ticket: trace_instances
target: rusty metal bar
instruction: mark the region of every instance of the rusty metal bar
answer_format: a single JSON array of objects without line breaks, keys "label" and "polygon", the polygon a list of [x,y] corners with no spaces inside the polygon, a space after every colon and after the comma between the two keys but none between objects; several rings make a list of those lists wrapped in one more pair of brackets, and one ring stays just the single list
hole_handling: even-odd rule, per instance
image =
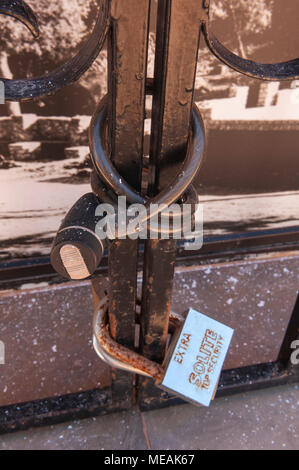
[{"label": "rusty metal bar", "polygon": [[[108,79],[109,101],[109,130],[112,159],[117,169],[124,179],[136,189],[140,189],[143,148],[145,91],[147,58],[148,26],[149,22],[150,0],[129,0],[125,2],[113,0],[111,4],[111,26],[108,39]],[[138,241],[126,239],[113,242],[109,250],[109,310],[111,333],[114,339],[121,344],[130,348],[134,347],[135,330],[136,294],[138,250]],[[132,402],[132,376],[122,371],[114,370],[113,375],[112,394],[116,400],[121,400],[124,407],[129,407]]]},{"label": "rusty metal bar", "polygon": [[[157,381],[163,381],[164,371],[162,366],[148,359],[132,350],[120,345],[111,338],[107,322],[108,302],[109,304],[108,297],[104,295],[101,299],[95,309],[93,324],[93,341],[94,347],[99,357],[112,367],[116,367],[123,370],[135,374],[135,373],[154,378]],[[170,321],[173,333],[184,324],[185,318],[184,316],[176,313],[171,313],[170,317]]]},{"label": "rusty metal bar", "polygon": [[161,363],[164,357],[168,331],[168,321],[170,309],[176,252],[176,240],[148,240],[145,244],[143,283],[141,318],[141,323],[142,353],[147,357]]},{"label": "rusty metal bar", "polygon": [[185,1],[181,0],[159,0],[158,6],[156,51],[153,105],[152,118],[153,122],[152,129],[150,156],[150,191],[157,191],[166,186],[174,178],[181,163],[184,158],[186,151],[193,98],[199,41],[201,8],[198,1],[194,0]]},{"label": "rusty metal bar", "polygon": [[[172,181],[185,155],[189,131],[199,40],[200,23],[199,18],[201,10],[197,0],[191,0],[187,2],[183,0],[159,0],[157,16],[155,72],[152,117],[152,129],[150,149],[149,178],[149,195],[153,196]],[[176,240],[146,240],[145,247],[141,324],[142,353],[150,359],[161,362],[164,356],[167,336],[176,252]],[[140,379],[139,400],[142,407],[142,402],[161,393],[148,379]]]},{"label": "rusty metal bar", "polygon": [[124,179],[136,189],[140,189],[143,152],[145,92],[147,61],[147,53],[150,0],[129,0],[125,2],[113,0],[111,6],[111,27],[108,44],[109,56],[109,83],[108,88],[109,102],[110,138],[112,158],[117,169]]}]

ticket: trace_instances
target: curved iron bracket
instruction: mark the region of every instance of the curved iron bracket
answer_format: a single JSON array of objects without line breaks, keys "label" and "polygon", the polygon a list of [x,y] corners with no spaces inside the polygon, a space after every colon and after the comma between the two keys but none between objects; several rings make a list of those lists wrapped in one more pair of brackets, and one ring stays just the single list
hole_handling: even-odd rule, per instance
[{"label": "curved iron bracket", "polygon": [[[94,61],[103,47],[110,21],[110,0],[99,0],[99,13],[94,29],[87,41],[75,56],[60,67],[49,73],[39,77],[19,79],[10,79],[0,78],[4,84],[6,101],[21,101],[39,97],[53,93],[65,86],[76,81],[84,74]],[[299,79],[299,58],[284,62],[272,64],[265,64],[242,58],[232,52],[223,45],[210,30],[209,8],[211,0],[203,0],[201,23],[205,39],[210,50],[218,59],[231,68],[250,77],[266,80],[280,80]],[[32,9],[22,0],[0,0],[0,13],[11,16],[19,20],[30,30],[34,37],[38,37],[39,33],[38,21]]]},{"label": "curved iron bracket", "polygon": [[[10,79],[0,78],[4,82],[5,90],[5,99],[9,101],[17,101],[26,100],[39,97],[53,93],[65,86],[77,80],[87,71],[102,49],[106,36],[110,20],[110,4],[109,0],[99,0],[99,11],[97,20],[93,31],[87,41],[75,56],[60,67],[53,71],[40,77],[20,79]],[[36,38],[38,34],[38,26],[36,18],[30,7],[21,0],[5,1],[0,1],[0,13],[12,16],[20,20],[28,27]]]},{"label": "curved iron bracket", "polygon": [[24,1],[20,0],[0,0],[0,14],[11,16],[19,20],[30,30],[34,37],[39,37],[39,28],[37,18],[32,10]]},{"label": "curved iron bracket", "polygon": [[257,62],[243,58],[233,53],[222,44],[210,30],[209,10],[210,0],[205,0],[204,2],[202,20],[202,28],[207,45],[211,52],[221,61],[232,69],[253,78],[272,81],[276,80],[283,81],[281,80],[299,79],[299,58],[284,62],[271,64]]}]

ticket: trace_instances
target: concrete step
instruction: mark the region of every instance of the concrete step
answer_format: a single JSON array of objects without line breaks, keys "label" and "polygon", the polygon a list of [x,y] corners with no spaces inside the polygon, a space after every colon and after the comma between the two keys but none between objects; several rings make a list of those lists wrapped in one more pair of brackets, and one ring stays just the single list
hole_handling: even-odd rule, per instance
[{"label": "concrete step", "polygon": [[67,117],[38,117],[35,123],[30,127],[34,139],[42,141],[50,141],[69,142],[70,128],[71,118]]}]

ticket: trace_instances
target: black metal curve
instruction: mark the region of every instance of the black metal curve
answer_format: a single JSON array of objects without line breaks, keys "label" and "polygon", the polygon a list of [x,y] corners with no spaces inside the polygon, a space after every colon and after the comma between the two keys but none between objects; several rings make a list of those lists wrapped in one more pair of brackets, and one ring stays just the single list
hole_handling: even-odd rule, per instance
[{"label": "black metal curve", "polygon": [[0,0],[0,14],[11,16],[19,20],[30,30],[34,37],[38,37],[39,33],[38,21],[34,13],[30,7],[22,0]]},{"label": "black metal curve", "polygon": [[298,58],[285,62],[269,64],[265,63],[260,63],[240,57],[232,52],[223,45],[210,30],[209,20],[205,20],[203,23],[203,31],[206,42],[210,50],[218,59],[231,68],[250,77],[259,79],[272,81],[276,80],[283,81],[281,80],[299,79],[299,58]]},{"label": "black metal curve", "polygon": [[101,50],[104,43],[110,20],[110,4],[109,0],[99,0],[99,14],[94,28],[88,40],[74,57],[63,65],[50,73],[43,76],[34,78],[10,80],[0,78],[4,82],[5,90],[5,99],[9,101],[17,101],[26,100],[50,94],[71,83],[79,79],[87,70],[98,55]]}]

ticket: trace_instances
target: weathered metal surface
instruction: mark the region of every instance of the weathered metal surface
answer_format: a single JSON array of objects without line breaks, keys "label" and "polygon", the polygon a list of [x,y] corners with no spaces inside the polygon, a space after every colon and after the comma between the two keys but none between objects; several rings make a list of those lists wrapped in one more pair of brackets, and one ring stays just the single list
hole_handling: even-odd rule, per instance
[{"label": "weathered metal surface", "polygon": [[[111,153],[111,159],[119,173],[137,190],[140,188],[143,147],[144,110],[147,57],[147,46],[149,11],[150,4],[149,0],[121,2],[115,0],[111,1],[111,22],[108,38],[108,87],[109,145]],[[136,288],[137,277],[138,241],[128,240],[115,240],[109,247],[109,314],[112,337],[121,344],[130,348],[134,347],[135,334]],[[133,377],[121,371],[114,370],[112,387],[115,400],[121,400],[124,405],[131,406],[133,395]],[[134,23],[134,28],[130,27]]]},{"label": "weathered metal surface", "polygon": [[[77,412],[84,416],[92,414],[95,404],[90,398],[88,390],[99,388],[99,394],[105,393],[111,400],[111,392],[106,391],[111,383],[109,369],[99,360],[91,345],[92,318],[93,312],[89,280],[78,283],[68,283],[58,286],[47,286],[29,291],[15,291],[3,293],[0,298],[1,319],[0,340],[7,341],[6,358],[7,366],[0,365],[1,378],[0,393],[0,415],[3,423],[8,423],[8,416],[11,425],[17,427],[17,423],[30,418],[29,422],[43,423],[43,417],[50,418],[52,409],[55,420],[69,419],[68,408],[75,417]],[[277,366],[271,366],[271,373],[266,372],[270,368],[250,366],[255,363],[275,361],[279,353],[279,348],[294,306],[299,282],[299,253],[282,253],[274,256],[264,255],[251,260],[247,257],[236,262],[225,262],[202,266],[196,264],[176,267],[171,309],[179,313],[190,306],[234,328],[235,334],[225,365],[223,393],[228,393],[231,383],[235,391],[242,391],[242,386],[238,387],[238,380],[243,376],[242,383],[249,389],[258,380],[258,386],[263,387],[265,376],[268,384],[293,380],[291,372],[276,376]],[[166,393],[156,399],[150,394],[146,402],[152,407],[177,403],[176,398],[167,399]],[[108,284],[107,278],[99,276],[97,280],[98,295],[101,299]],[[107,411],[112,410],[112,401],[107,401]],[[56,354],[51,348],[56,345]],[[45,377],[43,387],[40,380]],[[47,400],[50,396],[59,398]],[[70,399],[68,393],[75,394]],[[82,401],[86,404],[80,409]],[[258,305],[264,301],[265,306]],[[114,406],[122,405],[114,402]]]},{"label": "weathered metal surface", "polygon": [[[219,386],[215,398],[256,390],[298,382],[299,378],[299,374],[298,369],[287,370],[278,362],[270,362],[244,367],[239,369],[223,370],[219,382]],[[179,398],[172,396],[165,392],[159,397],[152,396],[141,404],[141,411],[148,411],[154,409],[159,409],[170,406],[185,404],[186,402]]]},{"label": "weathered metal surface", "polygon": [[113,161],[117,169],[123,178],[137,190],[140,188],[143,151],[144,125],[144,115],[147,57],[148,29],[150,4],[150,0],[129,0],[122,2],[113,0],[111,4],[111,25],[108,38],[109,62],[109,79],[108,88],[109,110],[109,140]]},{"label": "weathered metal surface", "polygon": [[[131,240],[124,240],[112,242],[109,248],[108,265],[109,279],[110,279],[108,291],[109,295],[109,313],[110,325],[112,337],[121,344],[132,348],[134,347],[135,331],[134,325],[135,321],[136,280],[138,256],[136,242]],[[132,375],[126,373],[118,370],[112,370],[112,376],[113,380],[112,385],[113,396],[116,401],[121,400],[124,406],[130,407],[132,403],[133,389]]]},{"label": "weathered metal surface", "polygon": [[193,99],[195,74],[196,69],[200,27],[200,11],[197,1],[172,0],[174,1],[158,1],[156,44],[155,73],[154,81],[155,87],[153,98],[151,146],[150,151],[149,176],[149,193],[155,193],[166,186],[175,176],[186,154]]},{"label": "weathered metal surface", "polygon": [[[99,0],[98,12],[98,17],[92,33],[87,41],[76,55],[71,59],[60,67],[53,71],[40,77],[20,79],[9,79],[1,78],[5,86],[5,99],[9,101],[17,101],[30,99],[53,93],[65,86],[77,80],[86,72],[98,55],[103,46],[106,36],[110,20],[110,1],[106,0]],[[26,25],[37,32],[34,17],[30,16],[28,10],[28,17],[22,15],[22,20],[26,21]],[[16,4],[15,0],[14,2],[6,2],[4,3]]]},{"label": "weathered metal surface", "polygon": [[30,30],[34,37],[38,37],[39,33],[39,28],[37,19],[34,13],[30,7],[25,1],[19,0],[1,0],[0,5],[0,14],[8,15],[14,17],[20,21]]},{"label": "weathered metal surface", "polygon": [[168,331],[168,322],[172,292],[172,285],[176,252],[176,241],[172,240],[151,240],[146,242],[145,247],[144,263],[145,267],[143,277],[141,324],[142,351],[145,356],[162,363],[164,357]]},{"label": "weathered metal surface", "polygon": [[[194,264],[189,266],[177,268],[174,285],[174,299],[175,303],[171,308],[177,311],[182,311],[190,307],[229,326],[235,330],[231,345],[224,365],[225,369],[239,368],[257,363],[273,362],[278,358],[280,349],[296,300],[299,282],[298,257],[298,252],[284,254],[252,256],[239,261],[208,264],[202,266]],[[291,351],[289,343],[289,356]]]},{"label": "weathered metal surface", "polygon": [[[198,2],[194,0],[187,3],[180,0],[168,1],[160,1],[158,2],[155,69],[152,117],[152,129],[150,149],[149,172],[149,195],[153,196],[167,187],[175,176],[183,161],[186,153],[189,134],[199,39],[199,17],[197,23],[196,16]],[[176,240],[146,240],[145,249],[141,319],[141,327],[142,351],[145,356],[157,361],[162,361],[164,356],[167,337],[176,249]],[[149,395],[158,395],[162,392],[153,388],[153,384],[147,379],[139,380],[139,402]]]},{"label": "weathered metal surface", "polygon": [[100,303],[96,308],[93,325],[94,341],[94,346],[97,353],[101,359],[111,366],[133,373],[137,373],[158,379],[163,375],[163,368],[158,364],[153,362],[131,350],[122,346],[112,339],[109,332],[109,326],[107,322],[108,304],[108,298],[104,297]]},{"label": "weathered metal surface", "polygon": [[[112,339],[109,331],[108,316],[108,297],[104,296],[101,300],[97,299],[98,303],[95,307],[95,312],[93,324],[93,339],[94,347],[99,357],[105,362],[111,366],[134,374],[138,374],[153,378],[156,380],[160,381],[164,374],[164,369],[158,364],[148,359],[132,350],[122,346]],[[179,314],[171,313],[169,319],[175,334],[176,329],[183,325],[185,318]]]},{"label": "weathered metal surface", "polygon": [[[249,257],[241,261],[209,264],[205,266],[195,265],[177,267],[174,279],[172,309],[179,312],[191,307],[204,314],[233,328],[235,333],[224,365],[217,396],[287,383],[298,380],[298,366],[288,367],[291,351],[291,343],[298,333],[298,313],[295,305],[299,283],[298,252],[277,255],[273,254]],[[149,390],[148,396],[139,404],[143,410],[181,403],[182,401],[165,394],[158,395]],[[284,357],[280,352],[280,346],[283,342]]]},{"label": "weathered metal surface", "polygon": [[[201,3],[191,0],[187,3],[182,0],[159,0],[158,15],[156,66],[154,82],[153,127],[150,155],[149,195],[153,196],[171,182],[186,152],[190,121],[199,31],[203,31],[208,45],[214,55],[233,69],[250,76],[267,80],[299,78],[299,59],[279,64],[259,64],[234,55],[222,45],[209,30],[209,1],[205,0]],[[149,0],[121,2],[116,0],[109,1],[100,0],[99,5],[100,13],[91,37],[76,56],[56,71],[39,78],[20,80],[4,80],[7,99],[13,100],[26,99],[50,93],[79,78],[99,53],[109,27],[109,135],[113,161],[121,176],[138,191],[140,187],[142,161],[144,102],[146,78],[146,57],[148,36]],[[148,241],[146,245],[141,326],[142,350],[145,355],[161,359],[164,354],[176,249],[174,241]],[[111,333],[118,342],[133,347],[136,294],[137,243],[129,240],[111,243],[109,263],[110,284],[109,289],[109,306]],[[287,343],[296,331],[298,323],[296,312],[291,320],[281,351],[279,363],[251,367],[246,371],[231,371],[224,375],[219,387],[228,390],[250,387],[252,379],[259,385],[295,377],[299,368],[287,370],[280,366],[287,360]],[[132,403],[132,377],[116,372],[112,388],[113,398],[128,408]],[[7,6],[7,13],[17,17],[37,35],[37,27],[33,14],[22,1],[12,2],[3,1],[2,5]],[[141,386],[140,400],[141,406],[149,406],[154,402],[159,404],[164,399],[145,382]],[[212,308],[216,292],[209,301],[209,308]],[[221,316],[223,315],[223,298],[220,298]],[[227,301],[228,305],[233,304],[233,294]],[[263,299],[257,307],[261,308],[266,304]],[[52,350],[55,354],[57,347],[56,343]],[[236,320],[239,326],[240,320],[239,315]],[[245,340],[242,346],[248,346]]]},{"label": "weathered metal surface", "polygon": [[[0,407],[74,393],[111,386],[111,374],[109,368],[102,364],[99,368],[99,361],[92,347],[92,320],[93,314],[90,281],[76,283],[66,283],[56,286],[33,287],[29,290],[14,291],[1,294],[0,299],[1,320],[0,325],[0,340],[4,341],[5,353],[5,364],[0,366],[1,381],[0,386]],[[107,280],[104,276],[99,279],[103,289],[107,284]]]},{"label": "weathered metal surface", "polygon": [[84,392],[71,394],[58,397],[53,397],[26,403],[20,403],[2,408],[0,408],[0,434],[26,429],[36,426],[52,425],[75,419],[80,419],[114,412],[122,410],[117,403],[113,403],[111,399],[111,388],[97,389]]}]

